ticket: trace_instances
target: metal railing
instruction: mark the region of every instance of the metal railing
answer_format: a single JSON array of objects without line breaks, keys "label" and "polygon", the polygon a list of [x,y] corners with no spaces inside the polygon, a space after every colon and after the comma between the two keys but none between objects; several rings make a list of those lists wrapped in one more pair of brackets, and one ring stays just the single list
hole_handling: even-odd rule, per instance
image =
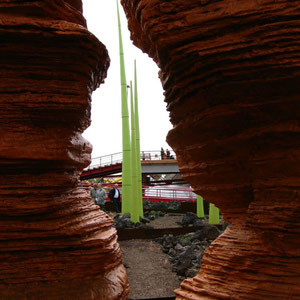
[{"label": "metal railing", "polygon": [[104,156],[93,158],[92,157],[91,163],[88,167],[83,170],[95,169],[93,168],[103,167],[116,164],[122,163],[122,152],[118,152],[120,153],[116,153]]},{"label": "metal railing", "polygon": [[[196,194],[194,193],[192,188],[188,187],[169,187],[147,186],[143,186],[142,189],[143,200],[147,200],[156,202],[159,201],[164,201],[168,202],[177,201],[189,201],[193,202],[196,201]],[[108,196],[110,190],[115,184],[103,184],[102,185]],[[86,184],[81,187],[88,190],[92,184]],[[122,196],[122,185],[118,183],[118,188]]]},{"label": "metal railing", "polygon": [[[112,154],[94,158],[92,158],[91,164],[86,168],[83,170],[88,170],[111,165],[118,164],[122,163],[122,152]],[[140,152],[140,156],[142,161],[157,160],[173,159],[176,160],[176,155],[174,151],[173,150],[169,150],[170,154],[167,156],[166,151],[164,156],[162,156],[160,150],[157,150],[153,151],[142,151]]]},{"label": "metal railing", "polygon": [[169,201],[167,202],[174,201],[196,201],[196,195],[193,191],[192,188],[185,188],[183,187],[177,188],[155,187],[143,187],[143,200],[148,199],[151,201]]}]

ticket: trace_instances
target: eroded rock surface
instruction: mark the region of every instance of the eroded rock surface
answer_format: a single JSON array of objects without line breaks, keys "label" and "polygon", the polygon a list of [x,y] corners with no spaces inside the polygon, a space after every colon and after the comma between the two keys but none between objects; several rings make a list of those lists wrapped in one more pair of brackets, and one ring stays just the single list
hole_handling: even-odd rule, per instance
[{"label": "eroded rock surface", "polygon": [[0,253],[0,299],[126,299],[129,291],[126,273],[121,261],[121,254],[112,220],[95,205],[86,192],[77,188],[77,181],[82,170],[90,161],[91,145],[80,134],[90,125],[90,114],[91,94],[104,80],[109,63],[109,59],[106,49],[93,35],[88,32],[81,12],[82,2],[77,0],[9,1],[0,1],[0,37],[1,42],[0,69],[1,78],[0,85],[1,94],[0,127]]},{"label": "eroded rock surface", "polygon": [[175,0],[170,1],[150,0],[122,0],[134,44],[150,55],[161,69],[160,76],[174,129],[168,134],[168,141],[176,153],[182,176],[207,200],[221,209],[224,219],[232,224],[212,245],[206,252],[200,273],[192,279],[184,280],[176,293],[179,299],[299,299],[300,261],[299,243],[300,219],[299,189],[300,183],[300,136],[299,132],[300,60],[299,34],[300,30],[300,1],[240,0],[225,1]]}]

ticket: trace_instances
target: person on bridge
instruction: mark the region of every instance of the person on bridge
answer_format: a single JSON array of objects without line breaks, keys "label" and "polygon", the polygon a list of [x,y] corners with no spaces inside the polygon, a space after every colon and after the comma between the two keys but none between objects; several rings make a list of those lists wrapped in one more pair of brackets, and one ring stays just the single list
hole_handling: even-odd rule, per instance
[{"label": "person on bridge", "polygon": [[102,186],[102,184],[98,184],[98,188],[96,192],[96,204],[100,206],[101,210],[105,209],[104,208],[105,201],[107,197],[107,195],[105,191]]},{"label": "person on bridge", "polygon": [[161,146],[161,152],[160,150],[161,156],[161,160],[165,159],[165,153],[163,148]]},{"label": "person on bridge", "polygon": [[166,158],[169,159],[170,159],[170,152],[167,148],[166,150]]},{"label": "person on bridge", "polygon": [[120,208],[121,204],[120,199],[120,193],[118,189],[118,185],[116,184],[115,183],[114,188],[111,189],[109,193],[109,197],[113,203],[113,207],[115,212],[118,213],[120,212]]}]

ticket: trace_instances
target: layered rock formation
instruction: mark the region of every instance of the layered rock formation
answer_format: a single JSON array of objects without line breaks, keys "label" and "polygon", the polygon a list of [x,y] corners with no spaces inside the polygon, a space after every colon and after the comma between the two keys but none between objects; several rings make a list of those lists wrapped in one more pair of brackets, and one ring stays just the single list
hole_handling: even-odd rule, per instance
[{"label": "layered rock formation", "polygon": [[122,0],[134,44],[150,55],[161,69],[160,75],[171,120],[174,126],[167,139],[176,153],[182,175],[205,199],[216,204],[221,210],[225,219],[232,224],[212,245],[206,252],[200,273],[192,279],[184,280],[176,293],[179,299],[300,299],[300,261],[299,243],[300,219],[299,189],[300,185],[300,112],[299,106],[300,86],[300,45],[299,41],[300,23],[300,1],[246,0],[213,0],[209,1],[191,0]]},{"label": "layered rock formation", "polygon": [[121,261],[121,253],[116,238],[116,230],[112,228],[112,220],[95,206],[86,192],[77,188],[77,181],[82,170],[90,161],[91,145],[80,135],[90,123],[91,92],[104,80],[109,63],[109,58],[105,47],[91,34],[87,31],[81,11],[81,0],[66,0],[20,1],[6,0],[0,2],[0,31],[1,41],[0,70],[1,74],[0,149],[1,172],[0,177],[0,299],[126,299],[129,291],[126,273]]}]

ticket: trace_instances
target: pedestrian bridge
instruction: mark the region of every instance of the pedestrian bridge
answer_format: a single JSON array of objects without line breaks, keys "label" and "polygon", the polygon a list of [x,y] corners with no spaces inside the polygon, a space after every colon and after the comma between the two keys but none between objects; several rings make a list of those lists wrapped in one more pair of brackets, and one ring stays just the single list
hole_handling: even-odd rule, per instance
[{"label": "pedestrian bridge", "polygon": [[[141,151],[140,155],[141,159],[142,176],[144,180],[147,175],[162,174],[174,174],[178,180],[181,180],[180,173],[178,167],[175,153],[172,151],[170,151],[170,155],[162,157],[160,151]],[[101,178],[110,175],[120,173],[122,172],[122,152],[109,155],[93,158],[90,166],[84,169],[80,177],[81,180],[85,180],[95,178]]]}]

